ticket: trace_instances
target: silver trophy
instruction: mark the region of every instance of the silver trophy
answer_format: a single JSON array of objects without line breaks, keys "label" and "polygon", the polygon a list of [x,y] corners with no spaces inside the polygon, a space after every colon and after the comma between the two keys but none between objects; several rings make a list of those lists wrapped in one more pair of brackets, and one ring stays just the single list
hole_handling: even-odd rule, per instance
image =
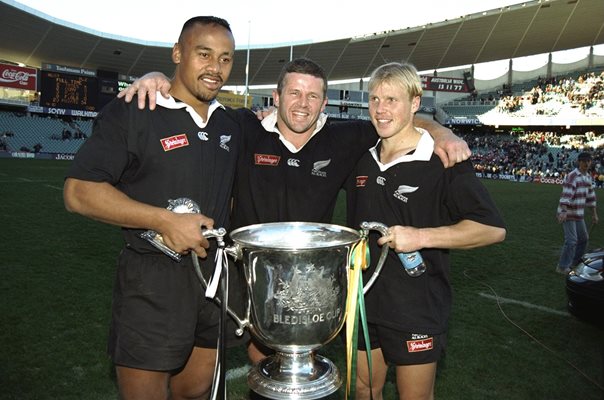
[{"label": "silver trophy", "polygon": [[[265,345],[275,350],[275,354],[271,355],[254,366],[248,375],[248,383],[251,389],[262,396],[274,399],[318,399],[337,391],[342,382],[338,369],[332,361],[314,352],[336,337],[345,321],[350,255],[352,246],[367,236],[368,229],[375,229],[385,235],[387,228],[380,223],[363,223],[361,232],[337,225],[301,222],[260,224],[243,227],[229,233],[234,245],[224,248],[227,254],[237,260],[242,260],[249,298],[245,318],[239,318],[233,311],[227,310],[242,330],[248,328],[251,334]],[[364,290],[368,290],[378,276],[388,249],[385,245],[376,271]],[[215,232],[207,232],[206,237],[221,236]]]},{"label": "silver trophy", "polygon": [[[252,335],[275,352],[252,368],[248,376],[249,388],[266,398],[307,400],[322,398],[338,390],[342,383],[339,371],[333,362],[314,352],[336,337],[345,321],[351,250],[355,244],[368,236],[369,230],[377,230],[383,235],[387,235],[387,226],[377,222],[362,222],[360,231],[337,225],[305,222],[277,222],[242,227],[229,233],[234,245],[225,246],[224,237],[227,233],[224,228],[203,230],[205,238],[217,238],[220,249],[235,260],[242,260],[248,296],[245,314],[243,319],[227,307],[227,312],[239,326],[237,334],[242,334],[247,327]],[[180,260],[182,256],[166,246],[160,234],[148,231],[140,235],[173,259]],[[169,210],[182,213],[199,212],[199,207],[190,199],[170,200]],[[364,288],[364,294],[369,290],[379,275],[389,248],[384,245],[376,269]],[[193,262],[203,286],[207,288],[208,284],[202,275],[197,256],[192,254]]]}]

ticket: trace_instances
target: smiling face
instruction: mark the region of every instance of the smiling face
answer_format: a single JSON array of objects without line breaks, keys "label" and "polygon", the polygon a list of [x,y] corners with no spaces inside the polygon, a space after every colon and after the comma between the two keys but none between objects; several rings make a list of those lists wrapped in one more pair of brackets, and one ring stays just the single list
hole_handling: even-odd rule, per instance
[{"label": "smiling face", "polygon": [[224,27],[218,24],[204,24],[196,23],[183,32],[178,42],[174,46],[172,54],[173,61],[177,66],[174,79],[172,84],[171,95],[189,104],[197,102],[207,103],[214,99],[228,79],[232,68],[235,45],[232,33]]},{"label": "smiling face", "polygon": [[397,85],[384,81],[376,86],[369,94],[369,114],[372,122],[379,136],[383,139],[387,139],[408,129],[413,129],[413,118],[420,105],[420,96],[411,97],[402,85]]},{"label": "smiling face", "polygon": [[277,123],[280,131],[288,140],[299,135],[304,136],[310,136],[313,132],[320,114],[325,108],[327,100],[324,95],[325,91],[324,82],[321,78],[302,73],[293,72],[288,74],[284,77],[282,88],[278,91],[273,92],[276,107],[278,108]]},{"label": "smiling face", "polygon": [[400,133],[410,132],[416,132],[413,126],[414,115],[419,108],[423,91],[417,71],[413,65],[393,62],[382,65],[373,71],[368,85],[369,93],[369,114],[373,125],[382,139],[387,139]]}]

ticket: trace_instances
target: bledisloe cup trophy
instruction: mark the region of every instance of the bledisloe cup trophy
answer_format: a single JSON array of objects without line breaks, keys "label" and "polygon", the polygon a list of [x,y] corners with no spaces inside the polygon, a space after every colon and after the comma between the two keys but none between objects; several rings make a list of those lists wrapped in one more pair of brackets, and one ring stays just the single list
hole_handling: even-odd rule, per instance
[{"label": "bledisloe cup trophy", "polygon": [[[253,366],[248,375],[248,384],[253,391],[263,396],[274,399],[316,399],[324,397],[338,390],[342,383],[339,371],[332,361],[314,352],[337,336],[345,321],[351,249],[359,240],[366,238],[369,230],[377,230],[385,236],[387,229],[383,224],[371,222],[363,223],[360,231],[337,225],[305,222],[280,222],[252,225],[237,229],[228,234],[234,243],[223,250],[234,259],[242,261],[247,286],[248,304],[245,317],[241,318],[228,308],[229,314],[239,326],[240,335],[246,327],[254,337],[276,352]],[[175,212],[199,212],[199,208],[187,199],[170,200],[169,209]],[[157,233],[149,231],[142,236],[172,257],[178,259],[178,255],[167,248]],[[224,243],[225,230],[221,229],[204,231],[204,236],[218,238],[219,243]],[[384,246],[374,278],[378,275],[389,246]],[[374,279],[364,288],[367,292]],[[207,282],[202,278],[203,285],[207,287]]]}]

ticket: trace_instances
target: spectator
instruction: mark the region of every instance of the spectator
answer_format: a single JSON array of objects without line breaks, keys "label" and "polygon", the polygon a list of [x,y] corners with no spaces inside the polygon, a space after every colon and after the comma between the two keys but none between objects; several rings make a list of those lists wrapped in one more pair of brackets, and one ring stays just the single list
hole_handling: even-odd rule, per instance
[{"label": "spectator", "polygon": [[557,212],[557,221],[563,225],[564,241],[559,262],[556,271],[562,274],[566,274],[579,263],[581,257],[585,251],[589,237],[584,218],[585,208],[590,208],[592,212],[592,224],[598,224],[598,216],[596,208],[596,198],[591,177],[588,171],[592,161],[592,155],[587,152],[581,152],[578,157],[578,166],[565,178]]}]

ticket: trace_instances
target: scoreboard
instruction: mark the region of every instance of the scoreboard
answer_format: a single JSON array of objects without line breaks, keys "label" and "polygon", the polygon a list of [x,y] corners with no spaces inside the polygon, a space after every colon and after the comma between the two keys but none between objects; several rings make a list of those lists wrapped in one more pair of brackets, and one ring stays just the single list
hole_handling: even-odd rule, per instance
[{"label": "scoreboard", "polygon": [[471,91],[467,84],[467,80],[463,78],[440,77],[432,76],[428,76],[420,75],[422,89],[425,91],[437,91],[456,92],[467,93]]},{"label": "scoreboard", "polygon": [[98,95],[99,89],[96,77],[67,74],[59,72],[41,70],[41,84],[40,105],[44,107],[69,109],[91,111],[97,111],[98,105]]}]

